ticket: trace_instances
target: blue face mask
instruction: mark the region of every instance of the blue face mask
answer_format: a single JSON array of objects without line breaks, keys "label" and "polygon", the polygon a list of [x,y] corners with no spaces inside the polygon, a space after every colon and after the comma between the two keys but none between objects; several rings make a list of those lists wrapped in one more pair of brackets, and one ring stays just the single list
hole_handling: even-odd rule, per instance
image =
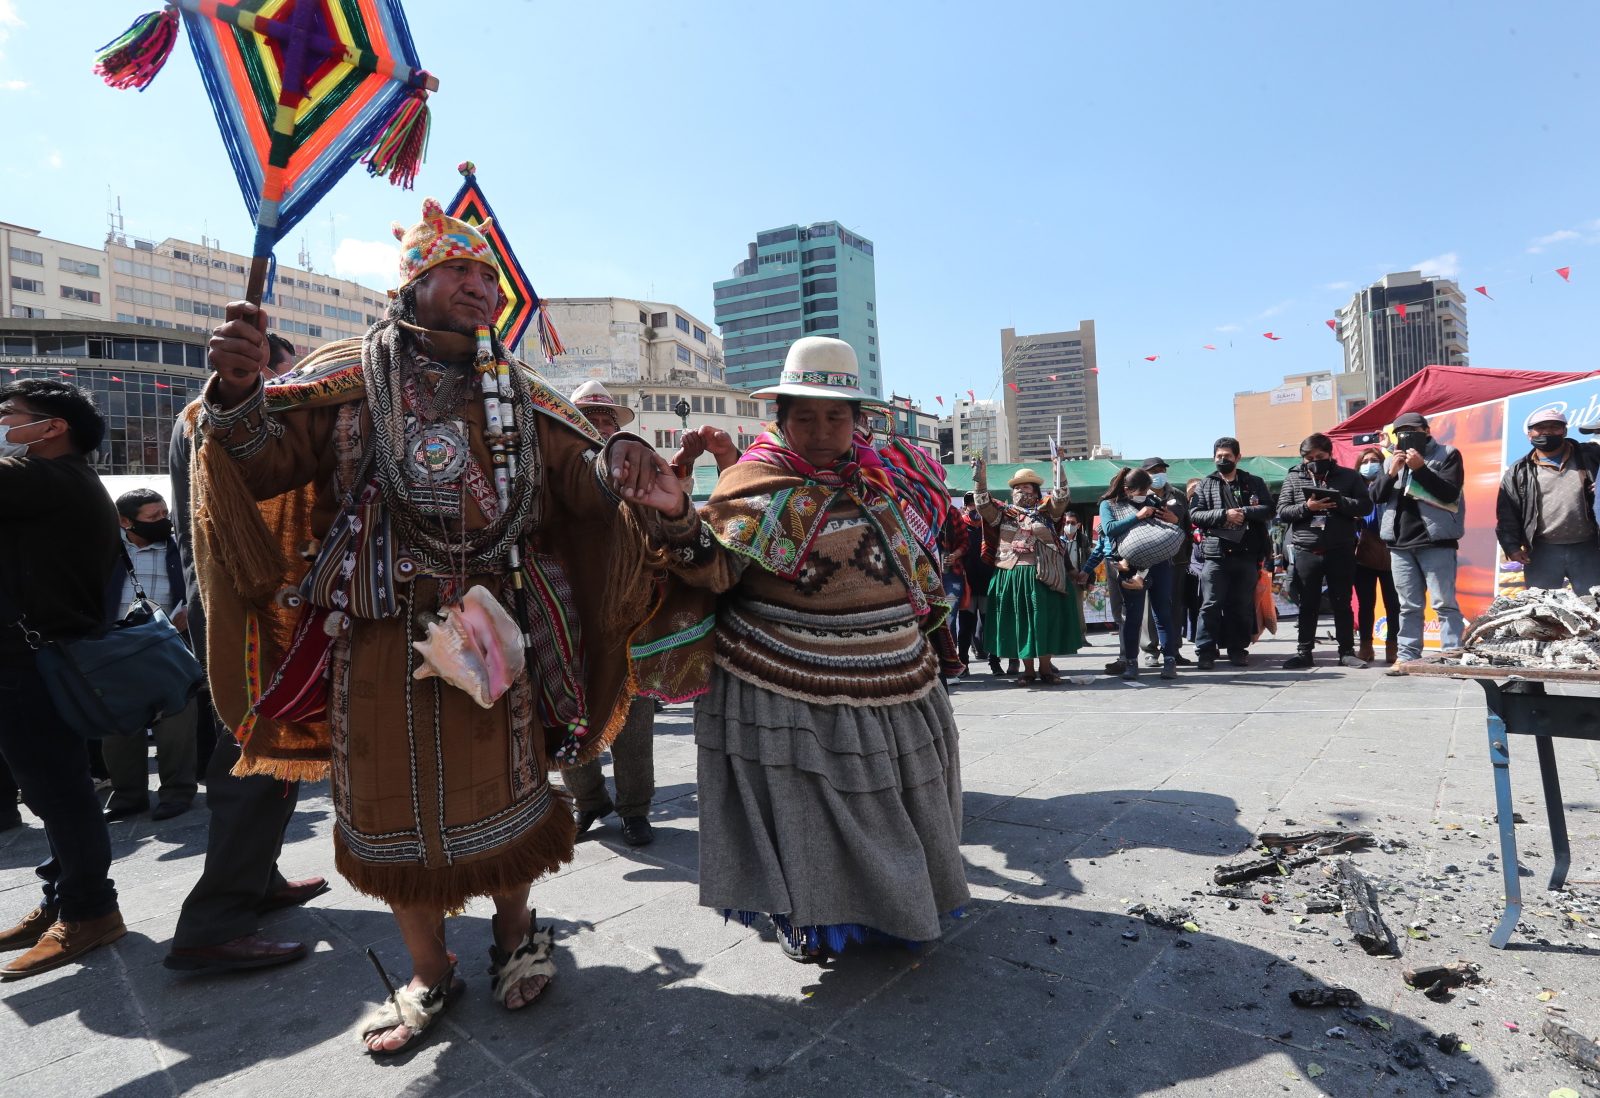
[{"label": "blue face mask", "polygon": [[1359,465],[1359,472],[1364,478],[1371,479],[1377,476],[1381,469],[1381,464],[1376,462],[1367,462]]},{"label": "blue face mask", "polygon": [[1151,475],[1151,485],[1153,489],[1160,490],[1165,489],[1168,484],[1168,478],[1166,473],[1156,473]]}]

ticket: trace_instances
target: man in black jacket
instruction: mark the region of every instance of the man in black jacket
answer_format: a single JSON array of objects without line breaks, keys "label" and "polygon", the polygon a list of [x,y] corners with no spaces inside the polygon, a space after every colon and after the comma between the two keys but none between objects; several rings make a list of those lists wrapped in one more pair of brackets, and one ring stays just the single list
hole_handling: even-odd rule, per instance
[{"label": "man in black jacket", "polygon": [[1596,475],[1600,467],[1600,443],[1569,440],[1567,416],[1559,406],[1536,411],[1528,420],[1527,435],[1534,448],[1505,471],[1499,490],[1496,533],[1507,560],[1524,564],[1527,586],[1558,590],[1569,581],[1576,593],[1587,594],[1592,586],[1600,585],[1600,545],[1594,508]]},{"label": "man in black jacket", "polygon": [[1355,471],[1338,465],[1333,458],[1333,444],[1326,434],[1313,433],[1300,446],[1303,463],[1288,470],[1278,502],[1278,518],[1290,527],[1289,539],[1293,549],[1293,566],[1300,593],[1297,653],[1283,663],[1288,670],[1312,667],[1322,588],[1326,582],[1333,614],[1340,665],[1361,669],[1369,666],[1355,654],[1352,596],[1358,528],[1356,520],[1370,514],[1372,507],[1365,480]]},{"label": "man in black jacket", "polygon": [[1236,439],[1224,436],[1214,443],[1214,459],[1217,471],[1207,476],[1196,488],[1189,516],[1192,525],[1203,532],[1202,549],[1205,562],[1201,573],[1202,601],[1196,647],[1199,671],[1213,669],[1220,646],[1226,648],[1233,666],[1248,666],[1248,647],[1255,628],[1255,591],[1262,560],[1272,551],[1267,526],[1275,511],[1275,500],[1263,479],[1237,468],[1241,447]]},{"label": "man in black jacket", "polygon": [[27,805],[43,822],[52,857],[35,871],[44,881],[42,901],[15,926],[0,932],[0,951],[27,950],[0,970],[0,980],[20,979],[57,968],[127,933],[108,871],[111,859],[110,837],[90,777],[87,741],[62,721],[37,666],[34,643],[82,638],[104,627],[104,582],[118,554],[118,526],[115,508],[86,456],[100,447],[105,425],[88,392],[60,380],[28,379],[0,387],[0,583],[10,600],[0,623],[0,748]]}]

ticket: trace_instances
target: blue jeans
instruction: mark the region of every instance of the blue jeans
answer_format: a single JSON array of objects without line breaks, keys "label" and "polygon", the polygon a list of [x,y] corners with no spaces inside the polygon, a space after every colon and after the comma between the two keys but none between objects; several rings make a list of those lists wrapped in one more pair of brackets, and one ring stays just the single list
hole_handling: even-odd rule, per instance
[{"label": "blue jeans", "polygon": [[1600,550],[1593,541],[1571,544],[1552,544],[1537,539],[1530,548],[1530,560],[1525,568],[1524,576],[1527,586],[1548,589],[1560,589],[1570,580],[1573,590],[1580,595],[1588,594],[1591,587],[1600,586]]},{"label": "blue jeans", "polygon": [[1424,596],[1426,591],[1440,624],[1440,641],[1443,649],[1459,648],[1463,631],[1463,619],[1457,604],[1456,593],[1457,549],[1429,547],[1416,549],[1391,548],[1391,564],[1393,580],[1400,605],[1397,658],[1401,662],[1420,658],[1423,648],[1424,626]]},{"label": "blue jeans", "polygon": [[35,666],[0,666],[0,752],[13,774],[26,805],[43,821],[52,857],[35,871],[44,879],[42,906],[56,912],[59,919],[70,922],[98,919],[117,910],[117,895],[108,874],[111,860],[109,833],[90,777],[87,741],[68,728],[60,717]]},{"label": "blue jeans", "polygon": [[[1150,567],[1144,574],[1144,588],[1140,590],[1121,589],[1124,613],[1121,629],[1122,657],[1130,666],[1137,666],[1140,638],[1144,620],[1145,598],[1149,598],[1162,653],[1167,657],[1175,657],[1178,649],[1178,639],[1171,616],[1171,595],[1172,573],[1170,561],[1163,561]],[[1116,584],[1119,573],[1113,571],[1110,582]]]}]

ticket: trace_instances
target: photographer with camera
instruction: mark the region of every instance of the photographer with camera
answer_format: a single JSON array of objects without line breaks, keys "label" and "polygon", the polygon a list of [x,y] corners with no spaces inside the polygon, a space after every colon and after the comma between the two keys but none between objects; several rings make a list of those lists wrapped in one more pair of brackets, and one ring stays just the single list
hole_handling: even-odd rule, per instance
[{"label": "photographer with camera", "polygon": [[1294,550],[1292,565],[1300,593],[1297,653],[1283,662],[1287,670],[1313,667],[1312,654],[1316,637],[1322,588],[1326,582],[1334,620],[1339,664],[1356,669],[1368,666],[1355,652],[1352,594],[1359,519],[1371,512],[1373,506],[1364,479],[1354,470],[1340,466],[1334,461],[1332,440],[1325,434],[1313,433],[1299,446],[1303,463],[1288,470],[1278,501],[1278,518],[1290,527],[1290,541]]}]

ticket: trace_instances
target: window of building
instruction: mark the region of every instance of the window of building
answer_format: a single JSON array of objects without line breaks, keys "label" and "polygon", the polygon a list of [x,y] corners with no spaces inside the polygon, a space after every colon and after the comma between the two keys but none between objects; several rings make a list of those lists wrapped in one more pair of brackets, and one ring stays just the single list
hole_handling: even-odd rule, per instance
[{"label": "window of building", "polygon": [[100,304],[101,298],[100,292],[62,285],[59,289],[61,298],[96,304]]},{"label": "window of building", "polygon": [[708,366],[707,360],[702,356],[696,354],[694,357],[694,364],[697,370],[706,370]]},{"label": "window of building", "polygon": [[866,308],[870,311],[874,311],[874,303],[869,300],[866,304]]},{"label": "window of building", "polygon": [[802,316],[801,310],[785,310],[726,322],[721,325],[724,335],[741,331],[787,323],[798,322]]},{"label": "window of building", "polygon": [[814,317],[805,321],[804,328],[806,332],[812,332],[824,329],[838,329],[838,315],[832,315],[828,316]]},{"label": "window of building", "polygon": [[801,294],[796,290],[785,293],[765,296],[716,306],[715,311],[718,318],[744,312],[748,312],[797,303]]},{"label": "window of building", "polygon": [[804,313],[808,314],[825,311],[834,311],[838,309],[838,297],[816,299],[806,303],[803,307]]},{"label": "window of building", "polygon": [[837,291],[837,278],[826,278],[804,283],[803,292],[806,296],[822,293],[831,293]]},{"label": "window of building", "polygon": [[837,269],[837,264],[820,264],[812,267],[806,268],[802,272],[802,277],[809,277],[820,274],[829,274],[836,273]]},{"label": "window of building", "polygon": [[693,338],[698,341],[703,343],[707,342],[707,333],[701,328],[696,325],[693,329]]},{"label": "window of building", "polygon": [[758,293],[764,293],[770,290],[797,285],[801,279],[797,273],[777,276],[737,285],[714,288],[714,297],[717,301]]},{"label": "window of building", "polygon": [[154,281],[171,284],[174,280],[173,272],[166,268],[143,263],[119,259],[113,262],[114,269],[117,273],[150,279]]},{"label": "window of building", "polygon": [[100,277],[100,269],[98,265],[86,262],[60,257],[57,262],[60,270],[88,277]]},{"label": "window of building", "polygon": [[828,260],[836,258],[836,246],[827,246],[802,251],[801,258],[802,262],[808,263],[818,260]]},{"label": "window of building", "polygon": [[16,262],[44,266],[44,257],[41,253],[17,247],[10,247],[9,254],[11,259]]},{"label": "window of building", "polygon": [[876,341],[874,336],[869,336],[868,341],[869,345],[875,345]]},{"label": "window of building", "polygon": [[798,251],[789,250],[760,256],[757,262],[757,266],[775,264],[782,264],[794,262],[798,257]]},{"label": "window of building", "polygon": [[748,417],[753,418],[760,415],[757,402],[751,401],[735,400],[736,414],[741,417]]},{"label": "window of building", "polygon": [[45,293],[45,283],[41,280],[35,280],[13,275],[10,278],[11,289],[41,294]]},{"label": "window of building", "polygon": [[668,322],[668,314],[664,312],[651,314],[650,326],[657,328],[663,328],[667,326]]},{"label": "window of building", "polygon": [[875,320],[869,317],[867,321],[867,326],[870,328],[875,328]]},{"label": "window of building", "polygon": [[875,353],[869,353],[869,361],[877,361]]},{"label": "window of building", "polygon": [[688,348],[678,344],[676,348],[676,355],[678,360],[685,363],[691,363],[691,353]]},{"label": "window of building", "polygon": [[758,234],[757,243],[759,248],[796,239],[799,231],[795,228],[789,228],[767,233]]},{"label": "window of building", "polygon": [[13,304],[11,308],[11,316],[15,318],[30,319],[45,319],[45,309]]},{"label": "window of building", "polygon": [[[726,398],[719,397],[715,399],[715,410],[717,414],[726,414]],[[708,400],[713,398],[707,398]]]},{"label": "window of building", "polygon": [[115,289],[115,295],[117,300],[135,304],[141,304],[156,308],[169,309],[173,308],[173,298],[169,295],[135,288],[119,284]]},{"label": "window of building", "polygon": [[875,370],[869,370],[868,372],[870,378],[875,379],[878,377],[878,372]]},{"label": "window of building", "polygon": [[675,322],[677,329],[685,333],[689,333],[691,329],[689,322],[681,316],[675,316]]}]

